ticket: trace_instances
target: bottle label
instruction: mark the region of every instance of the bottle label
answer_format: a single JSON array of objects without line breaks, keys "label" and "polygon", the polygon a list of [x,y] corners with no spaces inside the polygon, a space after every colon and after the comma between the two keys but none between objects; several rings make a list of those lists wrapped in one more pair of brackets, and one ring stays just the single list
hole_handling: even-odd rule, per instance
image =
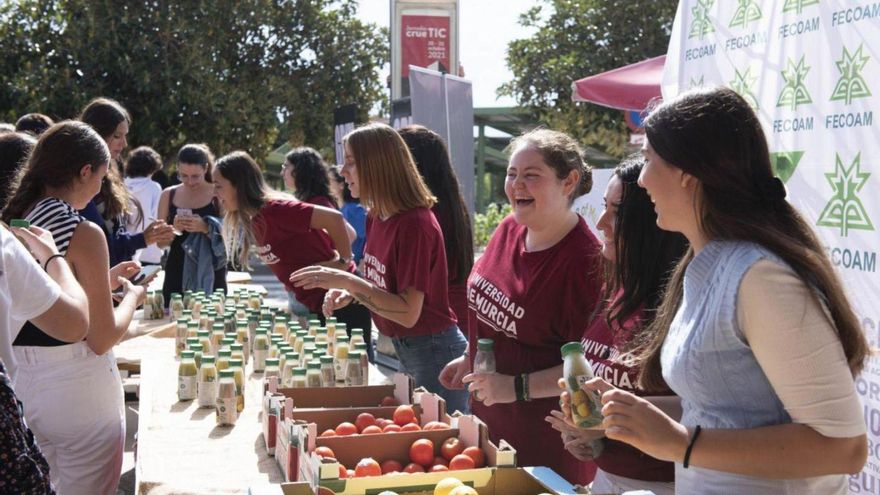
[{"label": "bottle label", "polygon": [[197,396],[197,376],[193,375],[188,376],[178,376],[178,390],[179,400],[194,400]]},{"label": "bottle label", "polygon": [[265,368],[265,363],[267,355],[267,351],[262,349],[255,348],[253,353],[254,367],[254,371],[263,371]]},{"label": "bottle label", "polygon": [[209,377],[209,380],[199,382],[198,389],[198,405],[201,407],[210,407],[215,405],[217,399],[218,383],[214,381],[214,377]]},{"label": "bottle label", "polygon": [[234,425],[237,419],[236,400],[234,397],[227,397],[223,398],[218,398],[216,402],[216,416],[217,424],[222,425]]}]

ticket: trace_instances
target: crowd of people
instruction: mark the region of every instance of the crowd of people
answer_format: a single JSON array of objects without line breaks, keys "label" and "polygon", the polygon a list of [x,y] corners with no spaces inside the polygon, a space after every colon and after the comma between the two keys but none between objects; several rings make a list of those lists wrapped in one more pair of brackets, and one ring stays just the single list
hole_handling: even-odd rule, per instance
[{"label": "crowd of people", "polygon": [[[728,88],[691,91],[660,105],[645,118],[646,143],[641,154],[621,161],[604,192],[605,207],[596,225],[601,241],[571,208],[574,199],[592,189],[592,172],[577,141],[564,133],[542,128],[512,139],[504,189],[512,208],[475,261],[471,219],[442,137],[421,126],[394,129],[378,122],[357,128],[344,137],[344,166],[331,168],[314,148],[294,148],[280,169],[288,194],[269,187],[260,164],[246,151],[232,151],[216,159],[206,144],[186,143],[174,159],[179,183],[162,188],[154,179],[166,161],[149,146],[125,152],[132,119],[121,103],[96,97],[76,119],[57,122],[36,113],[20,117],[13,131],[0,134],[0,206],[4,223],[26,219],[31,227],[0,227],[0,449],[0,492],[114,493],[119,480],[125,429],[122,388],[113,353],[146,293],[128,279],[147,264],[163,265],[165,302],[173,292],[225,289],[227,268],[248,269],[255,254],[287,288],[291,314],[335,317],[350,330],[361,327],[368,344],[374,328],[391,340],[401,367],[420,386],[443,397],[450,411],[472,412],[487,424],[491,440],[515,447],[519,465],[547,465],[571,482],[591,485],[597,494],[645,489],[658,493],[846,494],[846,474],[861,471],[867,456],[866,428],[854,382],[870,350],[842,285],[813,230],[786,200],[785,186],[773,175],[766,138],[749,103]],[[573,397],[564,389],[561,345],[579,341],[595,376],[580,386],[599,400],[603,421],[599,428],[579,429],[572,420]],[[473,371],[478,340],[492,339],[496,371]]]}]

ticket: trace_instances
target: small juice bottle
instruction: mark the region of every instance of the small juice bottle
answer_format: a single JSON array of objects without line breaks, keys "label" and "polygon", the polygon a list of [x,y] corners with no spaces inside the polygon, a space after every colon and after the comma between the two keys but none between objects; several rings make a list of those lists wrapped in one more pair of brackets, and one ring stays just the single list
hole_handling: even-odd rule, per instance
[{"label": "small juice bottle", "polygon": [[591,428],[599,425],[603,419],[601,412],[601,403],[598,395],[594,392],[588,392],[581,389],[581,385],[594,377],[593,373],[584,355],[584,348],[580,342],[571,342],[562,346],[562,356],[564,360],[563,374],[567,389],[571,398],[571,405],[572,419],[575,425],[582,429]]},{"label": "small juice bottle", "polygon": [[198,368],[194,359],[194,352],[190,350],[182,351],[182,357],[179,365],[178,380],[178,396],[180,401],[187,401],[197,399]]}]

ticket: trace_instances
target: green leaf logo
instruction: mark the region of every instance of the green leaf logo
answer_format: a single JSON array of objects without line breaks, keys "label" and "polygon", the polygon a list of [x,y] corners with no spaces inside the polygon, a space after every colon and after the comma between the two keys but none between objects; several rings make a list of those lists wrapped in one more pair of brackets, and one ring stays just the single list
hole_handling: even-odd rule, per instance
[{"label": "green leaf logo", "polygon": [[738,0],[738,6],[733,18],[728,27],[747,27],[749,23],[762,19],[762,12],[757,2],[750,0]]},{"label": "green leaf logo", "polygon": [[702,39],[707,34],[715,31],[714,27],[709,17],[709,11],[715,3],[715,0],[697,0],[697,4],[691,9],[693,17],[693,20],[689,32],[688,39],[696,37]]},{"label": "green leaf logo", "polygon": [[730,83],[730,87],[739,94],[756,110],[759,108],[758,100],[755,96],[754,91],[755,84],[757,80],[757,76],[751,74],[751,67],[747,67],[745,71],[741,72],[737,69],[735,69],[735,77]]},{"label": "green leaf logo", "polygon": [[804,154],[804,151],[792,151],[788,152],[774,152],[770,154],[771,164],[776,175],[785,183],[793,176],[795,170]]},{"label": "green leaf logo", "polygon": [[782,73],[785,84],[777,102],[777,107],[789,107],[793,110],[799,105],[813,102],[805,84],[805,78],[811,67],[806,65],[804,54],[796,65],[791,58],[787,60],[787,67]]},{"label": "green leaf logo", "polygon": [[783,7],[783,12],[796,11],[797,15],[803,13],[804,8],[808,6],[819,4],[819,0],[786,0]]},{"label": "green leaf logo", "polygon": [[839,229],[841,237],[846,237],[850,229],[866,230],[873,231],[874,227],[863,204],[857,195],[864,187],[871,174],[867,172],[860,172],[860,152],[848,167],[844,166],[839,154],[835,153],[836,160],[834,172],[824,174],[834,192],[834,195],[820,214],[817,225]]},{"label": "green leaf logo", "polygon": [[843,100],[846,104],[850,104],[854,98],[862,98],[871,96],[871,92],[861,74],[862,70],[870,59],[869,55],[862,55],[863,45],[860,45],[856,51],[850,54],[844,45],[843,52],[841,60],[836,61],[837,68],[842,75],[836,85],[830,101],[836,101]]}]

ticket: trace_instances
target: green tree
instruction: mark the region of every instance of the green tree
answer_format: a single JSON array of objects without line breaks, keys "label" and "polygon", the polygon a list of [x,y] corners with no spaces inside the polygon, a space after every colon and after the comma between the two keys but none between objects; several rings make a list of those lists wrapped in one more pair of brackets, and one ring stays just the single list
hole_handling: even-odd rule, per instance
[{"label": "green tree", "polygon": [[553,128],[573,135],[583,143],[616,156],[624,155],[628,135],[622,113],[587,103],[571,102],[571,85],[575,80],[666,53],[678,0],[540,0],[537,5],[521,16],[519,24],[537,30],[532,37],[513,41],[508,45],[507,63],[513,74],[513,80],[501,86],[499,94],[514,97],[520,105],[531,108],[539,119]]},{"label": "green tree", "polygon": [[387,60],[387,37],[383,30],[355,19],[357,0],[158,0],[147,2],[120,2],[108,0],[21,0],[0,5],[0,120],[12,121],[23,113],[37,111],[59,118],[74,118],[89,99],[101,95],[117,99],[133,114],[130,143],[151,145],[168,158],[185,142],[206,142],[219,154],[235,149],[246,149],[259,159],[284,140],[329,149],[333,140],[332,121],[334,107],[356,102],[365,114],[385,93],[376,69]]}]

